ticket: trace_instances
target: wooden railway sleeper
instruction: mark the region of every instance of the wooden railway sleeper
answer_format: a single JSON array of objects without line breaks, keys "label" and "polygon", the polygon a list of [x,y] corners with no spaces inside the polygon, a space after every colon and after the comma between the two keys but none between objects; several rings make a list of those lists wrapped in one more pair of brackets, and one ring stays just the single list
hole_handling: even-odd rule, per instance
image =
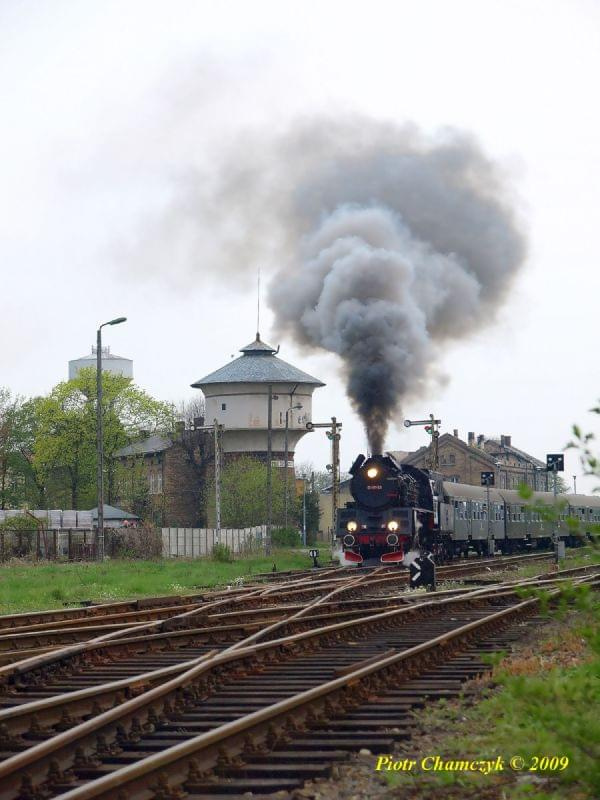
[{"label": "wooden railway sleeper", "polygon": [[70,768],[64,771],[60,769],[60,765],[57,759],[52,759],[49,764],[47,776],[46,780],[43,786],[51,791],[60,786],[72,784],[75,781],[76,777],[72,769]]},{"label": "wooden railway sleeper", "polygon": [[183,800],[187,793],[179,787],[171,787],[166,773],[161,773],[157,779],[157,783],[152,788],[154,800]]},{"label": "wooden railway sleeper", "polygon": [[96,755],[100,760],[108,758],[111,756],[118,755],[123,752],[122,748],[115,742],[108,743],[104,734],[98,734],[95,739],[95,747],[94,751]]},{"label": "wooden railway sleeper", "polygon": [[225,774],[232,769],[235,769],[243,766],[245,762],[241,754],[230,754],[225,747],[219,748],[215,766],[215,772],[219,774]]},{"label": "wooden railway sleeper", "polygon": [[26,746],[26,742],[22,736],[18,734],[11,734],[8,729],[5,723],[1,723],[0,726],[0,751],[9,751],[13,752],[21,749]]},{"label": "wooden railway sleeper", "polygon": [[244,738],[243,743],[242,755],[245,759],[249,759],[268,755],[269,750],[251,734],[247,734]]},{"label": "wooden railway sleeper", "polygon": [[82,747],[78,746],[76,749],[72,768],[74,772],[85,769],[100,767],[101,762],[96,753],[87,755]]},{"label": "wooden railway sleeper", "polygon": [[53,726],[56,731],[63,731],[68,730],[78,723],[70,714],[66,707],[62,712],[60,720]]},{"label": "wooden railway sleeper", "polygon": [[31,720],[29,729],[25,735],[27,739],[32,740],[45,740],[48,735],[47,731],[41,726],[37,715],[34,715]]},{"label": "wooden railway sleeper", "polygon": [[19,789],[18,800],[45,800],[47,795],[40,786],[35,786],[30,774],[26,773],[22,776]]}]

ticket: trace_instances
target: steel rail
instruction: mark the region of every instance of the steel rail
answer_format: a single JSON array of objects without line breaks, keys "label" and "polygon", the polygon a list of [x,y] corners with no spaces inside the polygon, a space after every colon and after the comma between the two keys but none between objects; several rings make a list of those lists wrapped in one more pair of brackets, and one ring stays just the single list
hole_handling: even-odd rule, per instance
[{"label": "steel rail", "polygon": [[[124,640],[131,631],[127,628],[120,628],[110,633],[79,643],[33,656],[10,664],[0,666],[0,683],[12,675],[23,674],[28,671],[42,668],[58,661],[62,661],[103,648],[106,642],[112,644],[117,640]],[[173,631],[196,617],[203,616],[210,610],[232,604],[243,603],[250,599],[257,599],[263,591],[262,587],[240,596],[228,596],[222,599],[216,600],[199,607],[159,621],[155,621],[141,625],[136,629],[137,633],[151,634],[162,631]],[[345,580],[343,586],[356,583],[356,579],[349,575]],[[325,587],[310,587],[318,592]]]},{"label": "steel rail", "polygon": [[[57,630],[67,627],[85,627],[111,623],[115,621],[122,621],[126,624],[130,621],[148,621],[159,620],[166,616],[170,616],[175,613],[180,613],[184,610],[192,610],[202,603],[186,603],[176,605],[160,606],[134,611],[126,611],[119,613],[110,613],[63,619],[20,625],[11,625],[4,627],[0,627],[0,636],[38,631]],[[4,618],[0,617],[0,626]]]},{"label": "steel rail", "polygon": [[[131,721],[135,715],[141,721],[142,710],[149,711],[152,707],[159,708],[159,703],[179,690],[184,690],[209,673],[218,670],[222,667],[239,662],[273,652],[291,650],[296,646],[349,631],[354,634],[360,626],[370,626],[390,618],[390,611],[382,614],[368,616],[359,620],[341,623],[307,631],[245,648],[195,660],[186,671],[125,702],[20,753],[0,763],[0,780],[3,786],[10,777],[23,768],[31,769],[32,765],[41,759],[45,762],[49,757],[56,757],[60,750],[69,758],[73,758],[73,746],[96,738],[100,732],[105,737],[108,729]],[[465,598],[454,598],[426,602],[419,606],[408,606],[391,612],[392,618],[404,614],[412,616],[425,607],[429,610],[443,607],[449,603],[454,606],[472,602],[475,592],[470,591]],[[0,719],[4,721],[32,711],[24,706],[2,712]],[[59,704],[43,700],[36,703],[38,711],[55,706],[55,713]],[[78,692],[77,702],[85,698]]]},{"label": "steel rail", "polygon": [[[539,602],[539,598],[532,598],[491,614],[404,651],[393,655],[385,654],[382,658],[319,686],[300,693],[194,737],[135,763],[116,770],[109,774],[55,796],[63,800],[115,800],[115,796],[137,800],[148,798],[148,790],[156,797],[155,791],[173,789],[217,766],[225,748],[229,758],[243,754],[250,741],[254,747],[285,733],[289,715],[293,713],[293,730],[310,728],[317,713],[327,714],[326,702],[339,693],[346,693],[377,673],[385,672],[389,675],[401,665],[416,665],[417,660],[436,651],[436,655],[443,656],[448,648],[470,638],[473,634],[499,627],[514,617],[533,609]],[[170,782],[175,776],[175,786]]]},{"label": "steel rail", "polygon": [[[24,675],[29,671],[45,668],[56,662],[62,662],[79,655],[87,655],[108,649],[112,650],[122,642],[125,645],[132,646],[136,644],[136,637],[131,635],[131,631],[126,629],[116,631],[89,641],[49,651],[45,648],[43,652],[0,667],[0,679],[5,681],[14,675]],[[177,630],[182,623],[199,615],[201,611],[208,611],[231,604],[242,603],[250,597],[247,594],[245,598],[229,598],[208,603],[200,609],[189,611],[161,621],[149,623],[136,629],[136,633],[152,634],[153,631],[168,630]],[[190,636],[209,635],[207,627],[186,630]],[[142,643],[156,642],[161,636],[142,637]],[[588,565],[584,567],[573,568],[572,572],[589,570],[595,565]],[[545,579],[551,579],[562,573],[549,573]],[[352,588],[353,581],[347,581],[341,586]],[[249,625],[239,626],[245,630],[253,626]],[[369,579],[368,584],[372,585],[374,581]]]},{"label": "steel rail", "polygon": [[[164,684],[124,704],[119,709],[112,709],[94,720],[90,720],[47,741],[9,759],[0,766],[0,775],[5,783],[11,773],[23,767],[30,767],[38,759],[47,760],[43,757],[55,756],[58,750],[67,748],[72,758],[72,745],[78,741],[81,745],[82,739],[87,739],[101,728],[120,719],[123,723],[125,712],[129,722],[141,706],[148,706],[169,691],[181,689],[203,673],[236,659],[243,659],[249,656],[253,657],[265,649],[279,648],[312,638],[319,633],[324,634],[348,627],[348,622],[323,629],[319,632],[312,631],[282,640],[277,640],[240,651],[217,655],[207,662],[198,665],[193,669],[173,680],[168,685]],[[433,601],[426,605],[439,607],[456,601],[455,597],[447,600]],[[390,618],[390,612],[374,617],[368,617],[362,621],[372,625],[374,619]],[[469,592],[469,600],[475,593]],[[478,590],[480,594],[488,590]],[[404,612],[412,610],[405,607]],[[400,612],[396,611],[391,614],[396,615]]]}]

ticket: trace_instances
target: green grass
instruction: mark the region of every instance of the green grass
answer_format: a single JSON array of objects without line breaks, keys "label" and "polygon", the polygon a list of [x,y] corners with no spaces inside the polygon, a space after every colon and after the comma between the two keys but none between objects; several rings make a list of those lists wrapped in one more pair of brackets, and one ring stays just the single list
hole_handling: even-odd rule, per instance
[{"label": "green grass", "polygon": [[[463,702],[441,703],[421,713],[421,723],[427,731],[440,731],[441,737],[432,748],[433,753],[440,752],[444,759],[472,759],[503,757],[506,770],[500,775],[483,776],[477,773],[419,774],[414,776],[415,797],[441,797],[465,800],[502,797],[506,800],[589,800],[600,797],[600,715],[600,604],[596,596],[586,589],[576,592],[576,604],[579,610],[566,615],[554,613],[556,630],[550,637],[530,646],[524,653],[498,665],[495,672],[495,681],[499,688],[474,705]],[[511,756],[520,756],[526,764],[532,765],[536,756],[568,757],[568,767],[563,771],[511,771],[509,764]],[[398,774],[388,777],[394,787],[412,782]]]},{"label": "green grass", "polygon": [[[586,547],[574,549],[567,549],[567,557],[564,559],[560,559],[559,566],[560,570],[570,569],[582,566],[588,566],[600,563],[600,552],[592,547],[586,546]],[[548,570],[547,563],[539,562],[537,564],[521,565],[514,573],[515,577],[531,577],[542,574]]]},{"label": "green grass", "polygon": [[238,577],[270,571],[274,562],[279,570],[306,568],[312,566],[312,559],[298,551],[278,550],[270,557],[256,557],[225,563],[208,560],[159,560],[153,561],[113,560],[103,563],[39,563],[15,562],[0,567],[0,614],[6,614],[62,607],[64,603],[76,605],[82,600],[92,600],[96,602],[107,602],[149,596],[193,593],[197,588],[226,584]]}]

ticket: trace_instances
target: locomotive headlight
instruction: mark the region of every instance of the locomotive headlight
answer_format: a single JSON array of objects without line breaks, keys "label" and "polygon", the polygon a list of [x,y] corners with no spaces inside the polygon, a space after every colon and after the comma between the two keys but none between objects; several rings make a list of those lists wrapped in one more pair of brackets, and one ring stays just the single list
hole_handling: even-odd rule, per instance
[{"label": "locomotive headlight", "polygon": [[387,527],[390,532],[395,532],[398,530],[399,526],[398,522],[395,520],[390,520],[392,521],[388,522]]},{"label": "locomotive headlight", "polygon": [[378,469],[375,467],[371,467],[367,470],[367,474],[368,478],[373,479],[377,477],[378,475]]},{"label": "locomotive headlight", "polygon": [[349,521],[346,526],[347,530],[350,532],[354,532],[358,529],[358,525],[356,521]]}]

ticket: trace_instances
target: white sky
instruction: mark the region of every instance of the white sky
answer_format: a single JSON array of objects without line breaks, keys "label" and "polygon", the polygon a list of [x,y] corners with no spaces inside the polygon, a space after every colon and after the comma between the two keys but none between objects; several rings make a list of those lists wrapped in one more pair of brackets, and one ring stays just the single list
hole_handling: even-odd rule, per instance
[{"label": "white sky", "polygon": [[[447,124],[470,130],[510,176],[529,230],[530,250],[527,264],[497,324],[440,357],[451,381],[447,388],[405,409],[407,416],[422,417],[433,411],[443,419],[443,432],[513,434],[513,444],[541,457],[566,445],[573,421],[592,429],[595,420],[586,412],[600,395],[598,360],[600,137],[598,78],[600,71],[600,3],[591,1],[427,0],[419,2],[208,2],[112,0],[67,2],[0,2],[0,279],[0,384],[24,395],[44,393],[67,375],[67,361],[88,353],[98,324],[117,315],[128,316],[127,324],[104,331],[113,351],[133,359],[136,383],[160,399],[177,400],[194,394],[188,384],[225,363],[255,332],[255,299],[251,289],[257,265],[248,263],[248,281],[220,283],[211,280],[211,265],[199,258],[197,274],[183,281],[170,280],[167,247],[163,280],[144,274],[143,266],[132,264],[126,271],[118,252],[122,243],[136,241],[150,218],[168,205],[174,177],[203,164],[212,145],[238,136],[247,127],[269,130],[301,114],[351,110],[398,122],[413,121],[428,132]],[[266,310],[260,325],[264,340],[281,345],[281,357],[326,381],[328,389],[315,392],[313,416],[316,422],[336,415],[343,423],[341,462],[346,469],[365,444],[362,428],[346,399],[334,357],[301,355],[290,341],[273,341]],[[295,458],[322,468],[328,459],[328,442],[320,432],[303,439]],[[391,430],[388,449],[413,449],[426,441],[422,431]],[[576,455],[568,451],[565,479],[581,472]],[[577,489],[591,490],[592,482],[580,478]]]}]

